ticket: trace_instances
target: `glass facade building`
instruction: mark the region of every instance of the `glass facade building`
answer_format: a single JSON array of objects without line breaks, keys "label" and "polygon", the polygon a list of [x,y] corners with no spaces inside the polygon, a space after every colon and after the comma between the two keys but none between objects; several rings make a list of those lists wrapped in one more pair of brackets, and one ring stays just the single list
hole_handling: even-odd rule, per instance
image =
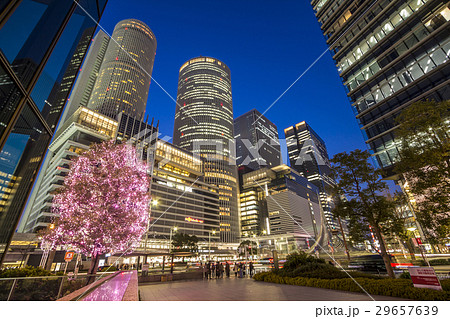
[{"label": "glass facade building", "polygon": [[328,229],[333,232],[337,229],[337,224],[331,211],[332,208],[330,199],[335,183],[331,176],[331,167],[325,143],[313,129],[304,121],[284,130],[288,152],[290,166],[300,173],[319,189],[320,199],[321,205],[324,212]]},{"label": "glass facade building", "polygon": [[89,101],[88,108],[95,110],[109,117],[114,118],[123,111],[132,115],[137,114],[142,117],[145,112],[148,95],[155,56],[157,43],[155,36],[149,27],[144,23],[135,19],[128,19],[119,22],[115,27],[107,48],[93,89]]},{"label": "glass facade building", "polygon": [[2,261],[5,252],[20,218],[33,184],[73,83],[80,67],[98,22],[108,1],[99,1],[81,0],[77,2],[69,0],[23,0],[21,1],[1,1],[0,8],[0,151],[0,252]]},{"label": "glass facade building", "polygon": [[251,238],[255,236],[260,239],[267,238],[271,236],[284,236],[290,242],[289,246],[295,243],[295,249],[309,249],[314,242],[319,242],[323,245],[325,230],[319,195],[319,189],[293,169],[284,164],[271,168],[263,168],[243,175],[243,184],[240,195],[241,227],[242,236]]},{"label": "glass facade building", "polygon": [[234,128],[236,147],[236,165],[245,165],[255,170],[264,167],[272,167],[280,165],[282,162],[281,158],[280,143],[279,143],[277,127],[257,110],[254,109],[240,116],[234,120]]},{"label": "glass facade building", "polygon": [[419,100],[432,99],[437,101],[450,100],[450,66],[449,62],[450,50],[450,5],[448,1],[430,0],[419,0],[395,1],[389,0],[369,1],[315,0],[311,3],[348,94],[354,112],[369,148],[379,166],[385,170],[386,176],[393,175],[390,171],[398,153],[398,143],[395,138],[396,123],[394,118],[405,108]]},{"label": "glass facade building", "polygon": [[220,239],[224,242],[237,242],[239,235],[239,219],[237,201],[237,171],[235,163],[235,149],[233,127],[233,111],[230,72],[229,68],[222,62],[214,58],[206,57],[198,57],[190,60],[183,64],[179,72],[177,100],[173,139],[175,145],[200,155],[204,162],[204,170],[205,182],[218,187],[220,204]]}]

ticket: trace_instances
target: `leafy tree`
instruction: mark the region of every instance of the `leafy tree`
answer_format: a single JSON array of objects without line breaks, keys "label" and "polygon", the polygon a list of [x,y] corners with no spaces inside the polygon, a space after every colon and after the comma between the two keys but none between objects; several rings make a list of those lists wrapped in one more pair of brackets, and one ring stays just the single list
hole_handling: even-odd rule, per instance
[{"label": "leafy tree", "polygon": [[241,251],[239,255],[245,255],[245,249],[247,249],[248,255],[256,255],[257,253],[257,243],[253,241],[249,240],[246,240],[241,242],[238,248]]},{"label": "leafy tree", "polygon": [[146,165],[137,159],[135,150],[132,146],[124,144],[115,145],[113,140],[99,144],[95,144],[88,150],[75,159],[71,164],[69,173],[62,186],[54,197],[52,210],[60,216],[55,221],[55,227],[44,235],[43,243],[49,243],[52,249],[63,244],[93,258],[88,274],[95,274],[97,269],[99,255],[106,253],[124,251],[130,252],[139,242],[146,229],[149,215],[149,178]]},{"label": "leafy tree", "polygon": [[401,143],[401,148],[399,153],[398,162],[395,167],[395,171],[403,176],[406,186],[415,201],[413,208],[428,240],[433,244],[442,243],[442,239],[450,237],[450,125],[450,101],[439,102],[431,101],[424,101],[415,103],[401,112],[396,119],[398,123],[397,136]]},{"label": "leafy tree", "polygon": [[385,182],[381,181],[378,173],[373,166],[367,162],[371,155],[366,151],[362,151],[357,149],[349,153],[340,153],[335,155],[331,161],[339,194],[344,195],[348,201],[342,201],[337,204],[334,213],[349,220],[349,232],[352,239],[357,242],[361,242],[365,240],[372,242],[371,237],[372,232],[378,240],[379,246],[379,252],[383,259],[387,272],[390,277],[394,278],[394,275],[389,255],[387,253],[386,246],[383,234],[383,225],[392,220],[395,214],[395,203],[391,200],[384,196],[383,192],[387,190],[387,186]]},{"label": "leafy tree", "polygon": [[194,252],[198,251],[198,238],[194,235],[190,235],[178,232],[173,237],[172,242],[172,246],[173,246],[175,251],[185,251]]}]

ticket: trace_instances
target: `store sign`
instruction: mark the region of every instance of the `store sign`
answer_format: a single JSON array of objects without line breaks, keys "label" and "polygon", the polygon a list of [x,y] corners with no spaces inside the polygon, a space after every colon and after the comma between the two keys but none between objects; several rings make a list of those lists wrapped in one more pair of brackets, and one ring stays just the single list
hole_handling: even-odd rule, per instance
[{"label": "store sign", "polygon": [[67,252],[66,251],[65,256],[64,258],[66,262],[70,262],[73,258],[75,253],[73,252]]},{"label": "store sign", "polygon": [[414,287],[421,288],[428,288],[438,290],[443,290],[433,268],[431,267],[411,267],[408,268]]},{"label": "store sign", "polygon": [[202,220],[190,217],[187,217],[186,216],[185,221],[189,222],[198,223],[204,223],[204,221]]}]

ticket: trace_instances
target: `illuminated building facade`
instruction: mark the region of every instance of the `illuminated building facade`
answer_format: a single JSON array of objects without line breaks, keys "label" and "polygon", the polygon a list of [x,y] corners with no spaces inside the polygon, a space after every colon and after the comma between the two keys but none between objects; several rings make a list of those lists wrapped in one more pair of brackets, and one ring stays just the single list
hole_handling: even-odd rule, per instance
[{"label": "illuminated building facade", "polygon": [[111,118],[115,118],[120,113],[124,110],[127,114],[144,116],[145,111],[157,45],[155,36],[148,26],[139,20],[133,19],[128,19],[122,21],[117,24],[113,32],[112,37],[108,44],[96,81],[89,100],[88,108],[95,110]]},{"label": "illuminated building facade", "polygon": [[180,69],[178,83],[178,88],[173,139],[175,145],[199,155],[204,162],[204,170],[205,182],[215,186],[219,188],[220,209],[220,239],[224,242],[232,243],[238,241],[239,233],[239,221],[237,199],[237,172],[235,162],[235,151],[233,127],[233,113],[230,70],[224,63],[216,59],[208,57],[199,57],[187,61]]},{"label": "illuminated building facade", "polygon": [[57,189],[63,185],[64,179],[69,174],[69,165],[72,160],[85,150],[88,150],[91,144],[101,142],[115,137],[117,131],[118,125],[117,121],[111,119],[94,111],[88,109],[84,107],[80,107],[58,130],[51,144],[40,173],[22,218],[19,228],[19,232],[37,232],[48,227],[52,222],[56,216],[51,210],[54,193]]},{"label": "illuminated building facade", "polygon": [[260,239],[270,238],[266,236],[283,236],[291,241],[288,245],[308,250],[315,241],[322,240],[325,230],[319,196],[319,189],[293,169],[284,164],[271,168],[263,168],[243,175],[243,183],[240,196],[241,232],[243,237],[256,237]]},{"label": "illuminated building facade", "polygon": [[337,230],[337,224],[331,212],[331,203],[330,199],[335,183],[331,176],[331,167],[325,143],[313,129],[304,121],[284,130],[288,152],[290,166],[300,173],[319,189],[320,201],[326,218],[326,222],[329,230],[333,232]]},{"label": "illuminated building facade", "polygon": [[149,248],[155,248],[158,243],[165,242],[169,239],[171,230],[190,235],[194,235],[202,242],[208,242],[210,237],[212,242],[219,242],[219,189],[204,182],[204,178],[202,161],[199,156],[175,146],[170,143],[159,140],[157,142],[151,189],[152,202],[149,234]]},{"label": "illuminated building facade", "polygon": [[[68,0],[55,1],[51,0],[21,1],[2,1],[0,8],[0,174],[0,263],[2,262],[12,236],[16,228],[60,116],[68,95],[82,62],[96,26],[108,1],[82,0],[78,3]],[[80,7],[86,8],[84,12]]]},{"label": "illuminated building facade", "polygon": [[254,109],[234,119],[234,129],[236,145],[236,165],[244,165],[256,170],[263,167],[273,167],[282,164],[279,139],[276,125],[271,122],[257,110]]},{"label": "illuminated building facade", "polygon": [[439,101],[450,99],[450,5],[448,1],[436,0],[401,0],[362,1],[323,0],[312,0],[312,5],[349,97],[353,110],[362,130],[366,142],[378,165],[385,170],[386,176],[392,176],[391,168],[397,157],[398,142],[395,138],[396,116],[414,102],[427,99]]}]

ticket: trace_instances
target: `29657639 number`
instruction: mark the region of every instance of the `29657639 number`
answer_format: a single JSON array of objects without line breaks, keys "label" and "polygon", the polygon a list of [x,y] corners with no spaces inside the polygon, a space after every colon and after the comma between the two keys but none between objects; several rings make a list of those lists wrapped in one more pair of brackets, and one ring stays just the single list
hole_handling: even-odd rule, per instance
[{"label": "29657639 number", "polygon": [[430,307],[431,306],[376,306],[377,310],[375,315],[383,316],[388,315],[392,316],[400,315],[398,316],[409,315],[425,315],[423,316],[431,315],[433,316],[438,314],[438,307],[434,306]]}]

